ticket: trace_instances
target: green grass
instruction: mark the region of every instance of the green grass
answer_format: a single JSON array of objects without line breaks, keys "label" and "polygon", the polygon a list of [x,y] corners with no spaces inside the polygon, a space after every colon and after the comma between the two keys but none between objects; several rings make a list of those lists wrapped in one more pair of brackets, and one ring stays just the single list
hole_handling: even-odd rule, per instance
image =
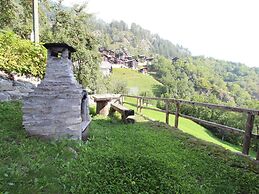
[{"label": "green grass", "polygon": [[[182,118],[180,116],[178,128],[184,132],[202,140],[210,142],[221,146],[229,150],[236,152],[239,152],[243,149],[239,146],[235,145],[229,143],[225,141],[223,141],[214,136],[210,131],[198,124],[188,119]],[[165,122],[165,113],[154,111],[152,110],[142,109],[142,114],[152,119],[157,120],[155,121]],[[169,120],[169,125],[174,126],[175,119],[175,115],[170,115]],[[136,104],[136,99],[130,98],[125,98],[126,102],[132,103]],[[124,104],[128,107],[135,110],[136,112],[136,107],[128,104]],[[256,153],[252,151],[250,151],[250,155],[255,158],[256,154]]]},{"label": "green grass", "polygon": [[157,87],[161,86],[162,84],[156,80],[150,75],[144,75],[135,70],[128,69],[124,68],[114,68],[111,76],[111,80],[114,81],[125,81],[127,84],[129,92],[133,94],[138,95],[144,92],[148,92],[153,94],[157,89]]},{"label": "green grass", "polygon": [[259,193],[259,172],[258,165],[246,158],[238,156],[217,146],[198,140],[178,130],[174,130],[160,123],[148,122],[137,116],[137,123],[133,125],[125,125],[116,119],[105,118],[98,116],[94,117],[90,129],[90,140],[86,142],[65,140],[54,142],[27,136],[26,132],[22,127],[21,106],[20,102],[0,103],[0,193],[84,193],[212,193]]}]

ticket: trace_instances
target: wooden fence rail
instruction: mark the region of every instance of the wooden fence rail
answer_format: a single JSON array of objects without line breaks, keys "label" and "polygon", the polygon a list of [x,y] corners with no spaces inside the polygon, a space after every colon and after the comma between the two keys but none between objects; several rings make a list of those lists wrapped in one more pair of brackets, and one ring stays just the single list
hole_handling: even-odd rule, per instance
[{"label": "wooden fence rail", "polygon": [[[137,107],[137,111],[141,112],[143,108],[151,110],[165,113],[165,120],[166,124],[169,124],[169,115],[171,114],[175,115],[175,122],[174,127],[178,129],[179,123],[179,117],[187,118],[201,124],[211,127],[215,127],[220,129],[243,134],[243,148],[242,153],[249,156],[249,150],[250,146],[251,138],[255,138],[257,142],[257,145],[259,145],[259,135],[252,133],[254,122],[255,116],[259,116],[259,110],[243,108],[227,106],[214,104],[197,102],[178,99],[170,98],[145,97],[141,96],[126,95],[122,95],[122,103],[124,103],[124,97],[128,97],[137,99],[137,104],[128,103]],[[230,127],[213,122],[208,121],[197,118],[192,116],[180,114],[180,108],[181,104],[184,104],[196,106],[200,106],[212,109],[220,109],[220,110],[236,112],[241,113],[246,113],[247,115],[246,127],[245,131],[236,128]],[[149,101],[147,100],[152,100],[163,101],[165,104],[165,110],[158,109],[144,106],[144,100]],[[173,103],[177,106],[175,112],[171,112],[169,109],[169,105]],[[256,160],[259,160],[259,146],[257,146],[257,153]]]}]

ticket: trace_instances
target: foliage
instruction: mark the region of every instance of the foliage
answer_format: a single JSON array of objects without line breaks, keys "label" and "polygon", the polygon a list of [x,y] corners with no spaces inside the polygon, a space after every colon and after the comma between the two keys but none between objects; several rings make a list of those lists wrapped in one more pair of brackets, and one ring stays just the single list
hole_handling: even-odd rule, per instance
[{"label": "foliage", "polygon": [[95,38],[91,32],[91,27],[88,21],[90,17],[85,11],[85,5],[76,5],[71,8],[65,8],[62,4],[62,0],[50,7],[51,16],[49,16],[52,23],[50,26],[45,26],[51,33],[43,33],[41,39],[45,42],[64,42],[74,47],[77,51],[72,55],[74,63],[74,72],[76,77],[80,84],[91,89],[92,91],[96,90],[97,82],[97,77],[99,77],[98,65],[100,61],[100,57],[97,48],[97,43]]},{"label": "foliage", "polygon": [[236,155],[219,147],[192,138],[188,135],[176,130],[170,131],[164,125],[145,122],[139,118],[139,122],[133,125],[124,125],[119,121],[101,117],[95,117],[92,122],[90,132],[90,140],[86,142],[64,140],[60,141],[44,141],[34,137],[28,137],[22,127],[21,104],[17,102],[0,103],[0,154],[0,191],[4,193],[101,193],[258,193],[258,166],[248,159]]},{"label": "foliage", "polygon": [[0,29],[11,30],[15,32],[15,33],[23,38],[29,38],[32,30],[32,1],[30,0],[24,0],[20,1],[16,0],[1,0],[0,5]]},{"label": "foliage", "polygon": [[31,75],[36,76],[41,78],[44,76],[46,63],[46,49],[41,45],[35,45],[30,41],[23,39],[19,38],[18,36],[11,32],[0,32],[0,70],[4,71],[9,74],[14,73],[18,73],[24,75]]},{"label": "foliage", "polygon": [[127,82],[122,80],[118,81],[120,80],[113,80],[111,83],[111,91],[109,92],[116,94],[127,94],[128,91],[127,86]]},{"label": "foliage", "polygon": [[[259,77],[253,69],[249,68],[244,65],[235,63],[217,60],[212,58],[196,57],[181,58],[174,62],[162,56],[158,56],[155,60],[152,66],[152,70],[156,72],[156,78],[164,85],[157,91],[158,96],[174,98],[180,98],[188,100],[233,106],[238,106],[259,109],[258,102],[256,99],[258,94]],[[197,117],[206,120],[245,130],[246,115],[215,110],[211,110],[207,108],[183,105],[185,106],[181,106],[181,113]],[[238,145],[242,145],[242,140],[234,135],[213,129],[210,129],[219,137],[230,142]],[[258,118],[257,117],[254,127],[254,133],[259,123]],[[159,107],[163,109],[163,106],[160,102]]]},{"label": "foliage", "polygon": [[150,55],[158,54],[163,55],[167,57],[172,57],[176,56],[180,57],[185,56],[189,56],[191,53],[185,48],[181,46],[172,44],[170,41],[162,39],[158,34],[153,34],[149,31],[134,23],[131,24],[130,29],[124,21],[113,21],[108,24],[103,21],[92,18],[92,22],[95,27],[95,33],[100,40],[100,44],[107,47],[115,50],[123,48],[133,55],[137,55],[141,54]]},{"label": "foliage", "polygon": [[[92,29],[89,23],[90,15],[84,11],[86,5],[76,5],[71,8],[64,7],[62,4],[63,0],[59,0],[57,4],[47,0],[44,0],[39,3],[40,25],[40,40],[43,42],[64,42],[76,48],[77,52],[73,56],[73,60],[75,63],[74,70],[76,77],[80,84],[91,89],[92,91],[96,91],[97,81],[96,77],[100,77],[98,69],[98,65],[100,61],[100,57],[97,48],[97,42],[92,33]],[[9,29],[11,30],[21,37],[27,39],[31,33],[32,29],[32,1],[28,0],[19,1],[17,0],[8,1],[4,0],[0,3],[2,11],[0,25],[0,29]],[[41,62],[43,57],[39,56],[38,60],[35,56],[41,51],[42,47],[38,47],[39,51],[29,50],[32,54],[33,61],[30,58],[30,54],[21,53],[16,56],[14,61],[13,56],[7,56],[9,53],[4,56],[6,62],[0,66],[7,66],[6,68],[8,72],[13,71],[17,73],[31,74],[33,75],[42,77],[43,73]],[[17,48],[28,49],[28,45],[25,40],[19,42],[13,38],[14,44],[19,43],[19,44],[8,47],[10,53],[16,53]],[[28,65],[13,65],[18,62],[21,57],[22,63],[26,63]],[[39,65],[39,68],[35,70],[34,66]],[[35,64],[31,66],[31,61]],[[11,61],[7,60],[10,57]],[[6,47],[0,49],[6,49]]]}]

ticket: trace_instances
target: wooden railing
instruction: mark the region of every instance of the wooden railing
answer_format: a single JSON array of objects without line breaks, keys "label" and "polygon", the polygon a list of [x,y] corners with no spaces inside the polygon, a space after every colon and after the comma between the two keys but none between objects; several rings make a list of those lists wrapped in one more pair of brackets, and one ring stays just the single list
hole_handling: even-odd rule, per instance
[{"label": "wooden railing", "polygon": [[[251,138],[255,138],[258,146],[259,142],[259,135],[252,133],[255,117],[259,115],[259,110],[227,106],[207,103],[196,102],[190,101],[171,98],[144,97],[142,96],[122,95],[121,103],[124,103],[123,97],[128,97],[137,99],[136,104],[127,103],[137,107],[137,111],[141,113],[142,109],[147,109],[161,112],[165,113],[165,123],[169,125],[169,115],[171,114],[175,115],[175,120],[174,127],[178,129],[179,121],[179,117],[186,118],[198,123],[211,127],[219,128],[220,129],[243,134],[243,146],[242,153],[249,156],[249,150],[250,146]],[[183,104],[205,107],[212,109],[221,109],[219,110],[229,111],[247,114],[246,126],[245,131],[240,129],[235,128],[212,122],[204,120],[191,116],[180,114],[180,106]],[[152,100],[163,101],[165,104],[165,110],[158,109],[144,106],[144,100]],[[169,105],[173,103],[177,106],[175,112],[171,112],[169,109]],[[257,145],[257,151],[256,160],[259,160],[259,149]]]}]

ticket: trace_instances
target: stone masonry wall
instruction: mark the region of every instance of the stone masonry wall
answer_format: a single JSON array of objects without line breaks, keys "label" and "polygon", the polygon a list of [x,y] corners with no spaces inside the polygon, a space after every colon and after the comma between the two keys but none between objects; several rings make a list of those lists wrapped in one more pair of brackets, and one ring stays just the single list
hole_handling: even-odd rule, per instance
[{"label": "stone masonry wall", "polygon": [[19,100],[28,95],[28,93],[33,91],[36,86],[40,83],[40,79],[34,77],[30,77],[14,75],[13,80],[10,79],[8,75],[1,71],[0,72],[0,101]]}]

